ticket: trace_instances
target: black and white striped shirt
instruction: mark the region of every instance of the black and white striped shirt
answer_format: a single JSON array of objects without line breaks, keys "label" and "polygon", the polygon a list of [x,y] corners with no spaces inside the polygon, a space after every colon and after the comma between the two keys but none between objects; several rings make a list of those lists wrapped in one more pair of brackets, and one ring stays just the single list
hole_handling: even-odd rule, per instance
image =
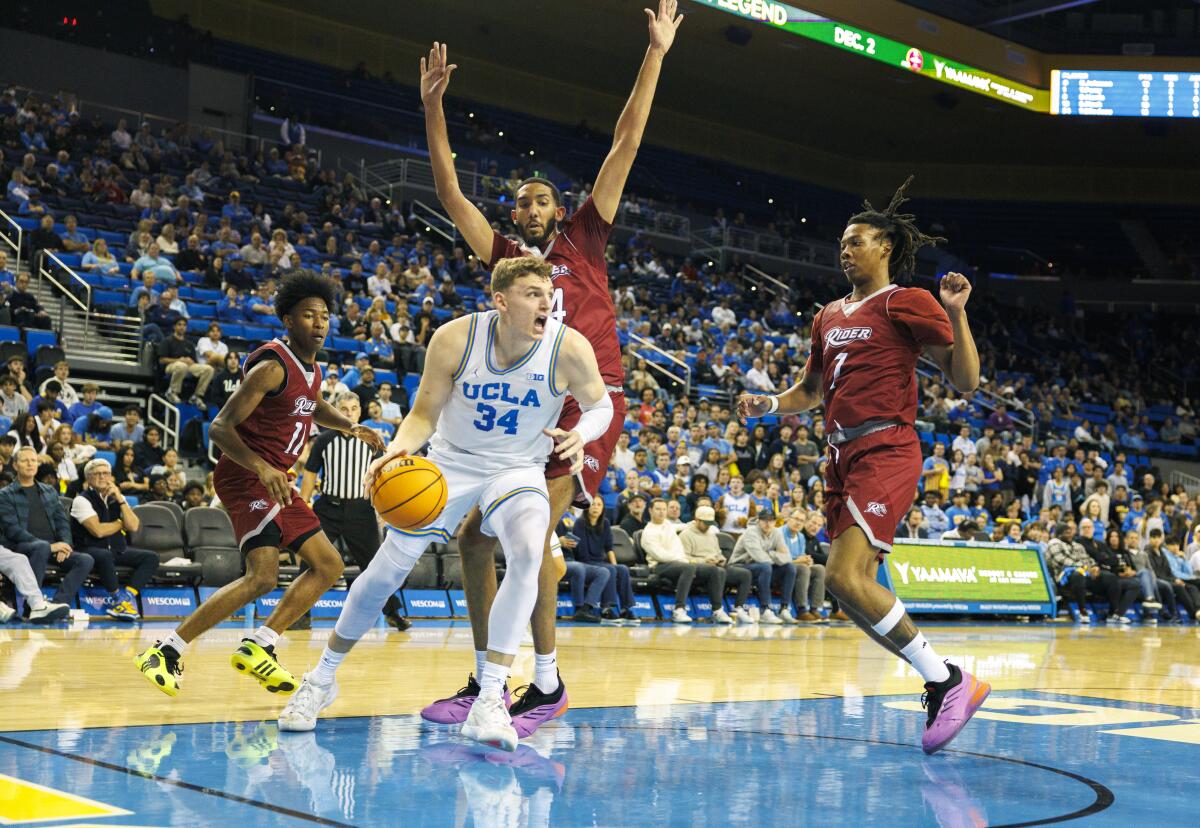
[{"label": "black and white striped shirt", "polygon": [[362,479],[375,455],[370,446],[358,439],[328,428],[318,435],[305,465],[305,470],[322,476],[321,494],[337,499],[346,500],[365,497],[362,487]]}]

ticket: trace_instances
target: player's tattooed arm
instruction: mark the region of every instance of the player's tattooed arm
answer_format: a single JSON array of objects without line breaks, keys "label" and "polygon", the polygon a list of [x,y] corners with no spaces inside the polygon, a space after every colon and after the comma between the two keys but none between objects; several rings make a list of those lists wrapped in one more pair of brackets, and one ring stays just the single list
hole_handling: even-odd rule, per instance
[{"label": "player's tattooed arm", "polygon": [[948,273],[941,279],[939,294],[953,328],[954,343],[948,346],[925,345],[924,350],[939,366],[958,392],[965,393],[973,392],[979,385],[980,362],[965,310],[971,291],[970,281],[960,273]]},{"label": "player's tattooed arm", "polygon": [[758,418],[772,413],[789,414],[810,410],[821,404],[822,398],[819,373],[810,374],[807,369],[802,369],[799,381],[793,386],[777,396],[748,394],[741,395],[738,400],[738,415],[740,419]]},{"label": "player's tattooed arm", "polygon": [[230,459],[258,476],[273,502],[283,505],[290,505],[292,497],[292,488],[286,474],[271,466],[245,444],[237,432],[236,426],[243,422],[258,406],[266,395],[279,389],[286,379],[284,368],[274,359],[263,359],[251,369],[242,383],[227,401],[211,424],[210,439]]},{"label": "player's tattooed arm", "polygon": [[476,255],[485,261],[490,261],[493,239],[493,231],[485,216],[462,192],[455,170],[443,106],[443,98],[451,75],[458,65],[448,63],[446,44],[435,42],[428,55],[420,60],[420,89],[425,115],[428,148],[439,200]]}]

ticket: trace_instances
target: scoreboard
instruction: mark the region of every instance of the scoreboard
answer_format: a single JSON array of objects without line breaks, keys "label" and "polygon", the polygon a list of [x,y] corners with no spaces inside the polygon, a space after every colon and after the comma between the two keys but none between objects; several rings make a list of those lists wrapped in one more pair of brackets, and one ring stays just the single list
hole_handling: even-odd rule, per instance
[{"label": "scoreboard", "polygon": [[1068,116],[1110,116],[1200,118],[1200,73],[1073,70],[1053,70],[1051,74],[1050,114]]}]

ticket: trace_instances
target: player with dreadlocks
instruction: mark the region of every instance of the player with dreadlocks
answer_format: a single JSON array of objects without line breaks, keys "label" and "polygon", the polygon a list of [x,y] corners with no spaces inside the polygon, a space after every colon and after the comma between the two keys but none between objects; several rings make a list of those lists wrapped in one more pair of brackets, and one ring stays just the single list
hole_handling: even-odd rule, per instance
[{"label": "player with dreadlocks", "polygon": [[853,292],[821,308],[812,324],[812,351],[798,383],[779,396],[743,395],[738,402],[742,418],[803,412],[824,404],[831,463],[827,464],[825,512],[832,546],[827,565],[827,586],[858,626],[881,645],[913,666],[925,680],[927,719],[921,744],[927,754],[939,750],[953,739],[987,697],[991,687],[938,656],[909,617],[902,602],[875,579],[883,554],[891,551],[895,528],[913,501],[923,459],[914,425],[917,403],[916,359],[923,351],[934,359],[958,391],[970,394],[978,385],[980,364],[964,308],[972,287],[963,275],[949,272],[940,281],[941,306],[926,289],[900,287],[893,279],[906,279],[914,270],[917,250],[944,240],[921,233],[913,215],[900,212],[910,177],[881,212],[864,201],[865,210],[851,217],[840,240],[840,262]]}]

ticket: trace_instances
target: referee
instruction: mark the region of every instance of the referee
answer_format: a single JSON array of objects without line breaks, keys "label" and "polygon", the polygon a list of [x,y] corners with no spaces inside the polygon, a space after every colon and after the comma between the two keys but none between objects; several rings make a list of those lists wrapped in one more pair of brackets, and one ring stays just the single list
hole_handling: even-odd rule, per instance
[{"label": "referee", "polygon": [[[365,571],[378,550],[381,540],[375,509],[364,495],[362,482],[368,467],[376,455],[365,442],[332,429],[327,429],[319,434],[314,441],[305,464],[301,488],[301,497],[310,503],[316,488],[318,474],[322,474],[321,496],[315,501],[313,508],[327,537],[334,543],[340,537],[357,565]],[[341,413],[355,423],[360,422],[361,414],[360,400],[354,393],[344,392],[335,397],[334,404]],[[400,614],[400,601],[393,594],[383,609],[389,625],[404,631],[412,624]]]}]

